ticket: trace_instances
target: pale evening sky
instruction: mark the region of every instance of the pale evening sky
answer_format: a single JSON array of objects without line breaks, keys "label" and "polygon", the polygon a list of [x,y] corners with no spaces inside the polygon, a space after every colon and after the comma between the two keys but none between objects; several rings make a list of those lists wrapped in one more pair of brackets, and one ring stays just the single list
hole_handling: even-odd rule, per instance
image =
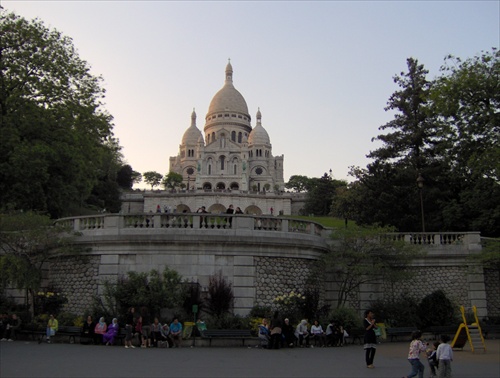
[{"label": "pale evening sky", "polygon": [[[285,154],[285,182],[292,175],[320,176],[331,169],[335,179],[348,179],[348,166],[366,166],[369,162],[365,155],[378,146],[370,140],[379,134],[378,127],[390,121],[393,115],[384,111],[388,98],[398,88],[391,78],[406,69],[406,58],[414,57],[429,70],[429,80],[437,76],[447,54],[465,59],[500,46],[500,1],[180,1],[17,1],[2,0],[1,6],[28,19],[38,17],[47,25],[72,38],[81,58],[88,62],[94,74],[104,76],[106,110],[114,117],[114,134],[120,141],[126,161],[138,172],[152,170],[167,174],[169,167],[169,157],[177,155],[183,133],[190,126],[192,109],[196,110],[198,127],[203,133],[204,119],[212,98],[224,83],[224,71],[229,57],[234,70],[233,83],[247,102],[254,127],[258,107],[262,114],[262,124],[270,136],[274,156]],[[135,187],[148,187],[143,182]]]}]

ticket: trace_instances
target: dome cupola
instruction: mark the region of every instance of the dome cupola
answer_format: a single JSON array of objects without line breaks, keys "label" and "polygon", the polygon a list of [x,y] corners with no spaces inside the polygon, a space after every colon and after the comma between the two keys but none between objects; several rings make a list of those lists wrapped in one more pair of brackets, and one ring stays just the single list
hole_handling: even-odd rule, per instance
[{"label": "dome cupola", "polygon": [[196,114],[194,108],[191,117],[191,123],[190,127],[186,130],[183,136],[181,144],[184,145],[194,145],[198,143],[200,139],[200,137],[203,141],[203,137],[201,131],[197,128],[196,123]]},{"label": "dome cupola", "polygon": [[264,128],[261,123],[261,117],[262,119],[260,108],[259,109],[256,116],[257,120],[257,124],[253,129],[248,138],[248,141],[249,145],[270,145],[270,140],[269,136],[267,132]]}]

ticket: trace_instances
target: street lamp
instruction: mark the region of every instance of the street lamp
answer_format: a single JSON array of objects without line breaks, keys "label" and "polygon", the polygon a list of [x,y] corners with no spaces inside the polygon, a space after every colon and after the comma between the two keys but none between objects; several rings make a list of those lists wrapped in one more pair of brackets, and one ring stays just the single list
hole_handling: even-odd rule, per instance
[{"label": "street lamp", "polygon": [[425,179],[421,176],[420,172],[416,181],[420,192],[420,198],[421,212],[422,232],[425,232],[424,211],[423,200],[423,193],[422,195]]},{"label": "street lamp", "polygon": [[190,183],[190,175],[188,175],[187,186],[187,190],[189,193]]}]

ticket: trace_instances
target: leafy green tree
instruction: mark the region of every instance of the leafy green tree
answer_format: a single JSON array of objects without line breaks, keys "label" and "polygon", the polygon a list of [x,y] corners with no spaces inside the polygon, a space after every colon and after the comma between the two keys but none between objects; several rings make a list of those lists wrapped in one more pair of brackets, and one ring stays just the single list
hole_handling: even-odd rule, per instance
[{"label": "leafy green tree", "polygon": [[310,183],[310,179],[306,176],[298,175],[292,175],[289,180],[285,185],[285,188],[294,190],[296,192],[304,192],[308,190],[309,188]]},{"label": "leafy green tree", "polygon": [[120,187],[124,189],[132,189],[134,183],[140,183],[142,180],[142,174],[133,170],[129,164],[124,164],[126,165],[122,165],[117,174],[117,182]]},{"label": "leafy green tree", "polygon": [[306,214],[313,214],[316,216],[323,216],[330,215],[332,202],[336,194],[338,188],[347,186],[347,182],[343,180],[336,180],[326,173],[320,178],[311,178],[309,181],[309,187],[305,207]]},{"label": "leafy green tree", "polygon": [[3,11],[0,15],[0,131],[0,202],[4,209],[16,209],[48,212],[53,218],[67,215],[69,209],[82,204],[89,196],[98,179],[97,167],[101,165],[102,150],[108,148],[104,145],[112,136],[112,117],[101,107],[105,92],[101,85],[102,78],[91,75],[89,65],[79,57],[70,38],[48,28],[39,20],[29,21],[17,15]]},{"label": "leafy green tree", "polygon": [[13,285],[17,288],[26,291],[26,303],[32,315],[34,315],[34,303],[35,295],[41,286],[42,278],[42,267],[55,252],[62,252],[67,254],[78,253],[78,249],[72,245],[73,237],[72,232],[60,223],[55,223],[47,216],[29,212],[25,213],[0,214],[0,272],[2,286]]},{"label": "leafy green tree", "polygon": [[165,189],[174,189],[182,185],[183,177],[182,175],[171,171],[163,178],[162,185],[163,185]]},{"label": "leafy green tree", "polygon": [[442,290],[437,290],[422,299],[417,309],[417,313],[419,320],[419,326],[421,330],[431,326],[447,326],[456,324],[458,311],[451,301]]},{"label": "leafy green tree", "polygon": [[440,71],[444,74],[437,79],[432,92],[435,110],[440,115],[442,122],[446,125],[448,145],[441,158],[448,163],[449,171],[445,178],[448,185],[453,187],[455,193],[450,200],[443,203],[444,222],[447,228],[459,226],[458,230],[481,230],[482,234],[489,236],[499,236],[500,222],[500,92],[500,52],[495,48],[488,52],[484,52],[480,55],[464,61],[449,55]]},{"label": "leafy green tree", "polygon": [[422,252],[414,246],[401,241],[396,240],[388,233],[388,229],[374,227],[364,228],[354,226],[346,229],[338,229],[332,234],[333,240],[330,250],[318,261],[316,269],[319,273],[324,269],[326,273],[338,288],[337,307],[344,307],[349,300],[350,296],[357,292],[362,284],[376,282],[383,280],[394,285],[412,277],[408,266],[413,259],[422,256]]},{"label": "leafy green tree", "polygon": [[144,180],[147,184],[151,185],[151,189],[155,188],[154,187],[159,185],[162,181],[163,175],[155,171],[147,171],[149,172],[144,172],[143,175]]}]

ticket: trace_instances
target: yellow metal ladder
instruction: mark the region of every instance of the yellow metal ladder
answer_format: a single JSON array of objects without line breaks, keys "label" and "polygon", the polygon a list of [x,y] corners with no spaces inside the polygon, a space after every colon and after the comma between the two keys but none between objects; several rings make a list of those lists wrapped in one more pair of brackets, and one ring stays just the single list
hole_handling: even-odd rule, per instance
[{"label": "yellow metal ladder", "polygon": [[465,308],[461,305],[460,309],[463,321],[463,322],[459,327],[451,344],[452,348],[461,348],[465,345],[465,341],[461,342],[462,337],[460,336],[465,332],[466,336],[471,348],[472,353],[473,352],[482,350],[485,354],[486,349],[482,332],[477,315],[477,310],[476,305],[472,307],[475,322],[468,326],[465,312]]}]

